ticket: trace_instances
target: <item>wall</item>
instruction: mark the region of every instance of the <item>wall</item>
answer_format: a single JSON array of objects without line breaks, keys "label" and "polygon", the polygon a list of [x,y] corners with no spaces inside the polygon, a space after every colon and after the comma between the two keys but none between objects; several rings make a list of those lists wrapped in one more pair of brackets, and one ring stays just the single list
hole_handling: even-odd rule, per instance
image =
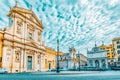
[{"label": "wall", "polygon": [[56,53],[58,53],[54,50],[46,47],[45,60],[45,67],[46,71],[49,70],[49,64],[51,64],[51,69],[55,69],[56,67]]}]

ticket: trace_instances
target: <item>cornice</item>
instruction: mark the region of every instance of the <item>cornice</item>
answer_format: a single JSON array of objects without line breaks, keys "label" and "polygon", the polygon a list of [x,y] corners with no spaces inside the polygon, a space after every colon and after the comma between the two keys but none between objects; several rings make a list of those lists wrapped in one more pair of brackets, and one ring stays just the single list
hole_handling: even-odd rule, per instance
[{"label": "cornice", "polygon": [[[13,43],[17,43],[22,45],[25,46],[34,47],[32,48],[43,50],[41,51],[45,51],[46,50],[40,47],[42,46],[39,46],[40,48],[30,45],[26,43],[24,43],[17,41],[12,40],[7,38],[3,38],[3,40],[5,40],[9,41]],[[4,45],[4,44],[3,43],[3,45]]]}]

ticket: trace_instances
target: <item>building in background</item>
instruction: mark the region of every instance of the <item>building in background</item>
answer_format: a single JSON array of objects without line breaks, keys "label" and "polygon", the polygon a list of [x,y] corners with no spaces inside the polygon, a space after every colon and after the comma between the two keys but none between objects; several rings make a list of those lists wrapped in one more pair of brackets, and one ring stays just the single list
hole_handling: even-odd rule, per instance
[{"label": "building in background", "polygon": [[60,61],[60,68],[63,69],[69,69],[68,65],[69,66],[68,60],[69,61],[70,58],[69,53],[66,53],[60,56],[60,58],[59,63]]},{"label": "building in background", "polygon": [[108,58],[108,66],[110,67],[115,66],[114,51],[113,44],[111,44],[107,46],[103,44],[102,45],[98,47],[102,50],[106,50],[106,54]]},{"label": "building in background", "polygon": [[45,60],[45,67],[46,71],[48,71],[56,68],[56,56],[57,52],[54,50],[50,48],[46,47]]},{"label": "building in background", "polygon": [[[9,21],[9,27],[6,27],[4,31],[0,31],[0,49],[3,49],[0,52],[0,60],[3,60],[0,62],[0,66],[4,68],[7,68],[9,72],[23,72],[40,71],[44,71],[45,69],[45,48],[42,41],[42,36],[43,28],[42,24],[36,16],[32,10],[30,10],[18,7],[17,2],[16,5],[12,8],[10,10],[8,15]],[[4,35],[3,37],[1,36]],[[4,45],[1,45],[2,44]]]},{"label": "building in background", "polygon": [[[77,70],[79,67],[80,66],[80,67],[88,65],[87,64],[87,57],[82,54],[77,54],[75,49],[76,48],[73,47],[69,48],[69,53],[64,53],[66,54],[61,55],[60,60],[60,68],[67,70]],[[79,55],[79,60],[78,58]],[[80,61],[80,64],[79,63]]]},{"label": "building in background", "polygon": [[83,68],[87,66],[87,57],[81,53],[80,53],[76,54],[76,55],[78,59],[78,69],[79,67],[80,65],[80,68]]},{"label": "building in background", "polygon": [[2,62],[3,50],[3,33],[4,33],[1,29],[0,31],[0,69],[2,66]]},{"label": "building in background", "polygon": [[102,50],[98,47],[97,47],[96,43],[95,46],[89,51],[87,51],[88,65],[87,63],[88,67],[93,67],[93,69],[108,69],[108,59],[106,54],[106,50]]},{"label": "building in background", "polygon": [[103,41],[101,46],[98,47],[102,50],[105,50],[106,48],[106,44],[105,46]]},{"label": "building in background", "polygon": [[106,45],[106,50],[107,56],[109,59],[113,59],[114,58],[114,54],[113,45],[111,44],[107,46]]},{"label": "building in background", "polygon": [[112,41],[114,51],[115,57],[116,66],[119,67],[120,67],[120,38],[114,38]]},{"label": "building in background", "polygon": [[67,69],[77,69],[77,62],[76,51],[74,47],[70,47],[72,48],[69,48],[69,53],[66,53],[60,56],[60,68]]}]

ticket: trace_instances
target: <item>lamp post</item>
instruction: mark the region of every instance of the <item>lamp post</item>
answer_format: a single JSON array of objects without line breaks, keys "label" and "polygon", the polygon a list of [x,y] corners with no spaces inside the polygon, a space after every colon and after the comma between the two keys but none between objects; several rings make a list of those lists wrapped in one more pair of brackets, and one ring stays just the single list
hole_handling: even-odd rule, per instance
[{"label": "lamp post", "polygon": [[59,73],[60,72],[59,69],[59,40],[57,38],[57,71],[55,72]]},{"label": "lamp post", "polygon": [[[78,54],[78,58],[79,70],[80,72],[80,54]],[[78,53],[79,53],[79,52],[78,51]]]},{"label": "lamp post", "polygon": [[79,72],[80,70],[80,55],[79,57]]}]

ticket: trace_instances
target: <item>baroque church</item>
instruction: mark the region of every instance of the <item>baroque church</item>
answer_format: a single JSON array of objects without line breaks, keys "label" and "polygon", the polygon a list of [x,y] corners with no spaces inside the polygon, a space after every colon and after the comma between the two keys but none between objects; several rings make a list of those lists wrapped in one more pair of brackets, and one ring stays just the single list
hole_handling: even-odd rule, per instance
[{"label": "baroque church", "polygon": [[102,70],[108,69],[108,59],[106,54],[106,50],[103,50],[98,47],[96,43],[95,44],[95,45],[92,49],[87,51],[88,65],[88,67],[90,67],[97,70],[98,69],[104,69]]},{"label": "baroque church", "polygon": [[10,26],[5,28],[4,30],[0,30],[0,46],[1,50],[0,61],[0,67],[2,67],[7,68],[9,72],[23,72],[40,71],[44,71],[45,63],[44,59],[45,57],[45,48],[43,44],[42,37],[43,28],[42,24],[36,16],[32,10],[30,10],[18,7],[18,6],[17,2],[14,7],[10,9],[9,13],[8,14],[9,22]]}]

